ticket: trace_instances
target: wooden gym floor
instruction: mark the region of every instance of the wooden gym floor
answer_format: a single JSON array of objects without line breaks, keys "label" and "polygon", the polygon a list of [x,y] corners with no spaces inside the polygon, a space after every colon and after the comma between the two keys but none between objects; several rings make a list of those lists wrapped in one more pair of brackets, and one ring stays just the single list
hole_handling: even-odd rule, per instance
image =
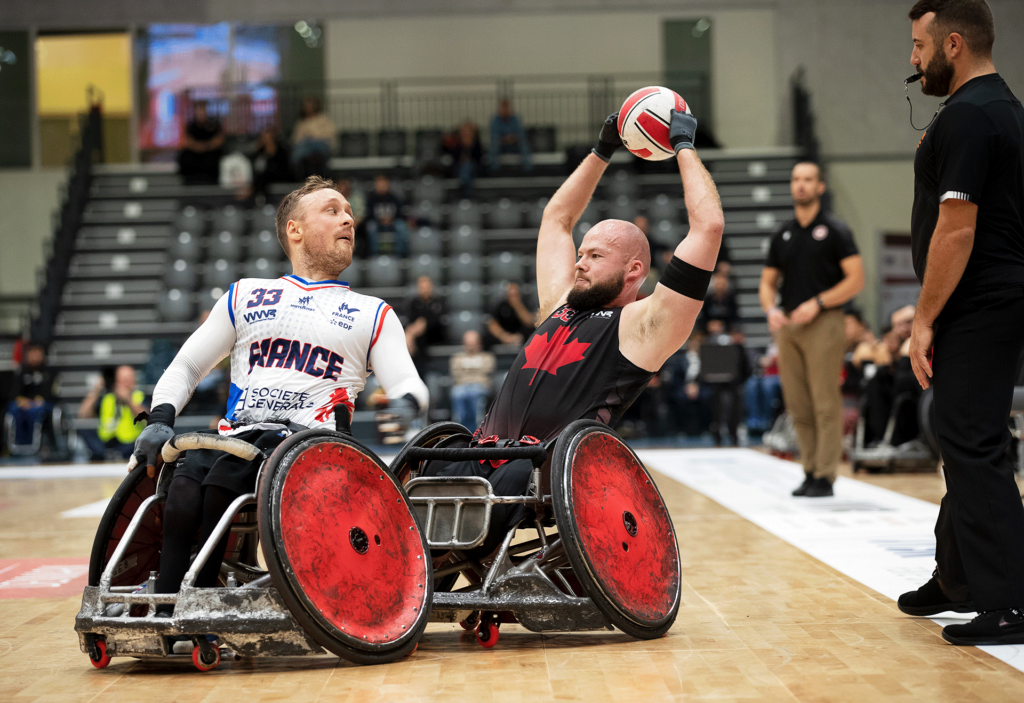
[{"label": "wooden gym floor", "polygon": [[[454,701],[532,703],[551,700],[624,703],[690,699],[789,701],[1024,701],[1024,673],[979,650],[947,645],[934,622],[902,616],[892,601],[680,483],[659,475],[657,481],[673,516],[680,544],[684,581],[680,615],[666,638],[638,642],[618,633],[538,635],[516,626],[503,626],[496,650],[484,650],[456,625],[431,624],[414,655],[398,663],[364,668],[330,657],[224,662],[214,672],[200,673],[184,661],[151,663],[117,657],[106,670],[95,670],[79,648],[72,622],[80,604],[80,591],[62,597],[0,598],[0,700],[21,703],[55,701],[213,701]],[[99,518],[61,518],[61,512],[110,496],[119,481],[116,477],[39,480],[0,480],[0,573],[15,560],[67,557],[85,563]],[[856,477],[889,489],[935,503],[944,488],[936,473]]]}]

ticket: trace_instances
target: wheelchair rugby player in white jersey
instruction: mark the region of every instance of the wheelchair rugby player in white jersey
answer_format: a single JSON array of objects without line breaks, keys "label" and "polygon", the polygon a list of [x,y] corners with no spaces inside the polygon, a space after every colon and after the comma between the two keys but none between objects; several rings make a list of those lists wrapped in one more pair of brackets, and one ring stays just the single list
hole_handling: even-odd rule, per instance
[{"label": "wheelchair rugby player in white jersey", "polygon": [[[206,322],[189,338],[156,385],[147,427],[138,439],[128,469],[143,463],[152,478],[161,463],[161,449],[174,435],[173,422],[202,378],[224,357],[231,356],[231,385],[226,414],[217,431],[220,435],[238,437],[269,454],[292,433],[309,428],[348,428],[355,400],[372,368],[388,396],[392,412],[412,417],[428,405],[428,391],[410,359],[401,322],[390,306],[380,299],[355,293],[337,277],[352,263],[355,226],[350,205],[330,181],[313,176],[282,200],[277,213],[277,234],[294,272],[275,280],[243,279],[233,284],[215,306]],[[205,545],[225,511],[238,496],[254,491],[261,462],[210,449],[192,449],[177,463],[169,485],[163,519],[163,541],[155,592],[176,594],[188,568],[194,544]],[[226,533],[196,578],[197,587],[215,586],[229,538]],[[157,616],[170,617],[173,605],[158,605]]]}]

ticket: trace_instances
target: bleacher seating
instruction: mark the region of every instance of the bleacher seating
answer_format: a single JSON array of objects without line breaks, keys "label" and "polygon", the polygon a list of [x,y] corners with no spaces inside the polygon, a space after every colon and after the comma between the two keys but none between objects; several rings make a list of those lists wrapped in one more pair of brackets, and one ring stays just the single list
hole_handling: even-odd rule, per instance
[{"label": "bleacher seating", "polygon": [[[295,186],[288,183],[273,187],[268,205],[249,209],[238,203],[232,191],[214,186],[185,186],[177,175],[144,168],[107,167],[95,173],[55,327],[52,362],[63,376],[61,393],[67,407],[74,408],[87,390],[85,376],[111,364],[129,363],[141,367],[147,359],[152,339],[167,339],[178,345],[195,327],[197,314],[212,307],[238,276],[275,277],[291,271],[276,238],[276,201]],[[416,175],[401,165],[392,171],[392,183],[411,206],[410,210],[431,224],[410,229],[410,256],[405,260],[383,257],[356,261],[338,277],[360,292],[382,297],[401,311],[419,275],[428,275],[449,304],[449,344],[458,346],[465,329],[482,329],[487,309],[502,298],[501,281],[519,281],[528,300],[537,301],[532,282],[537,230],[548,198],[565,178],[563,173],[537,166],[534,174],[476,179],[477,200],[463,200],[457,179]],[[777,155],[754,158],[702,154],[717,183],[726,213],[725,239],[732,261],[743,327],[750,347],[764,347],[770,339],[756,295],[768,235],[792,213],[788,182],[795,154],[781,150]],[[605,218],[631,220],[638,214],[649,215],[652,240],[673,248],[688,229],[679,176],[666,170],[632,170],[613,163],[573,235],[578,243],[585,228]],[[364,132],[344,132],[339,153],[354,160],[348,174],[358,189],[368,192],[381,163],[370,158],[370,136]],[[447,359],[457,346],[433,347],[427,378],[443,391],[447,386]],[[499,350],[499,369],[508,368],[516,349]]]}]

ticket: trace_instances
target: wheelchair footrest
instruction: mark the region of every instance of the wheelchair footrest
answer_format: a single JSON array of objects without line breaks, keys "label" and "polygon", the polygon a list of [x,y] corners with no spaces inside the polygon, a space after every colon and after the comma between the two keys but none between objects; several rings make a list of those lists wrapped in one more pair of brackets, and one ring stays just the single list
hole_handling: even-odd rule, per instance
[{"label": "wheelchair footrest", "polygon": [[151,614],[141,617],[106,614],[110,602],[103,598],[98,587],[90,586],[85,589],[81,610],[74,621],[82,649],[88,654],[86,635],[99,635],[105,638],[108,655],[114,656],[168,656],[171,652],[166,637],[180,635],[213,634],[238,655],[246,657],[269,656],[298,656],[324,653],[321,647],[312,640],[294,619],[275,588],[192,588],[184,586],[177,595],[173,617],[158,618]]}]

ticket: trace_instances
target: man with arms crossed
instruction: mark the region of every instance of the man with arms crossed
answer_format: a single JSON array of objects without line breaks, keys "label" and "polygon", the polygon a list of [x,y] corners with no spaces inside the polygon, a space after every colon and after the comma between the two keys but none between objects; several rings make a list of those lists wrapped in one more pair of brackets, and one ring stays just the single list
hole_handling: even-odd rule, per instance
[{"label": "man with arms crossed", "polygon": [[912,244],[915,272],[923,282],[911,332],[909,358],[921,387],[934,386],[935,427],[943,459],[946,488],[936,525],[936,571],[925,585],[898,598],[899,608],[907,614],[925,616],[945,611],[980,612],[970,623],[945,626],[942,637],[956,645],[1024,644],[1024,512],[1007,451],[1011,440],[1007,425],[1015,376],[1024,348],[1024,109],[995,69],[990,56],[995,34],[991,11],[985,0],[920,0],[911,10],[913,49],[911,63],[921,72],[923,93],[950,97],[918,145],[915,161],[915,195],[912,216]]},{"label": "man with arms crossed", "polygon": [[[274,280],[244,279],[233,284],[215,306],[206,322],[188,339],[154,389],[149,424],[138,439],[129,469],[142,462],[155,472],[161,446],[173,435],[173,422],[199,382],[224,356],[231,356],[231,388],[226,414],[217,431],[249,442],[269,453],[293,432],[307,428],[347,426],[355,400],[372,368],[394,405],[405,406],[408,416],[427,405],[428,393],[408,354],[404,332],[395,312],[384,301],[350,291],[347,283],[335,279],[352,261],[354,223],[350,205],[331,182],[315,176],[283,199],[277,213],[277,234],[295,273]],[[239,495],[254,491],[259,465],[220,451],[190,450],[174,469],[164,514],[163,541],[156,593],[177,593],[187,568],[194,539],[203,545],[230,503]],[[228,539],[226,534],[197,577],[196,586],[215,586]],[[158,606],[158,615],[170,613],[171,606]]]},{"label": "man with arms crossed", "polygon": [[[672,112],[670,134],[681,176],[690,228],[651,296],[638,301],[636,296],[650,269],[650,253],[646,237],[634,224],[617,220],[601,221],[587,232],[577,252],[571,234],[621,141],[616,127],[617,113],[606,120],[595,148],[550,200],[544,212],[537,246],[538,326],[517,357],[475,437],[482,444],[498,440],[544,442],[557,437],[569,423],[585,417],[612,425],[636,398],[667,359],[685,343],[702,306],[721,241],[724,219],[716,187],[692,146],[697,121],[688,114]],[[470,461],[426,468],[431,475],[482,475],[489,479],[497,495],[524,495],[532,468],[528,460],[515,460],[497,466]],[[486,549],[526,515],[522,505],[494,506],[494,525]]]}]

